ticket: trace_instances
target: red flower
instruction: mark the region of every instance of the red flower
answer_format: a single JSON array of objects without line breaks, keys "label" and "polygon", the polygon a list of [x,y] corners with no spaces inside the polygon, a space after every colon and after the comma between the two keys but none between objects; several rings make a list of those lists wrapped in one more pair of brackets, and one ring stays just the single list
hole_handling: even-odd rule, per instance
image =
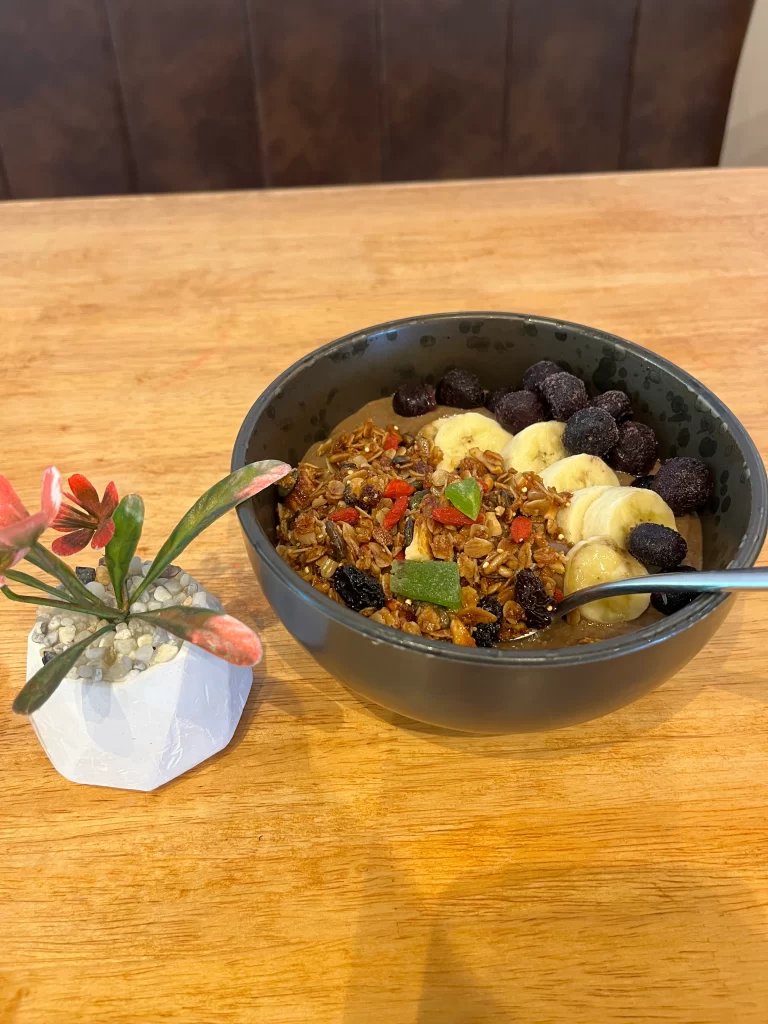
[{"label": "red flower", "polygon": [[0,475],[0,569],[10,568],[23,559],[42,533],[51,525],[59,512],[62,501],[62,495],[59,471],[54,467],[49,467],[43,474],[41,493],[41,511],[30,515],[6,477]]},{"label": "red flower", "polygon": [[84,475],[74,474],[67,479],[72,493],[65,493],[65,497],[71,501],[72,505],[62,504],[60,512],[52,524],[52,528],[68,535],[54,541],[51,548],[56,555],[66,557],[81,551],[90,541],[93,549],[103,548],[112,538],[115,528],[112,516],[118,504],[118,494],[114,483],[110,482],[105,489],[103,498],[99,500],[96,490]]}]

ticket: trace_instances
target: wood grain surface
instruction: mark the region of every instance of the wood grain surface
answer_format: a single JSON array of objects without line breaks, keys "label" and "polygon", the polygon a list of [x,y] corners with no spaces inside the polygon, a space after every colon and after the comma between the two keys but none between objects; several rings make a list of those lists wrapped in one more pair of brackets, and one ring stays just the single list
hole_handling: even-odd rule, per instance
[{"label": "wood grain surface", "polygon": [[[55,773],[26,721],[9,712],[22,675],[31,610],[5,604],[0,625],[0,1021],[4,1024],[304,1024],[593,1024],[656,1021],[668,1024],[764,1024],[768,1007],[768,669],[764,650],[766,597],[743,598],[705,651],[667,685],[623,711],[580,727],[543,734],[478,739],[414,725],[358,700],[320,670],[279,625],[249,572],[235,517],[230,515],[190,548],[184,564],[264,637],[266,654],[231,748],[157,792],[143,794],[74,786]],[[768,169],[583,178],[7,204],[0,208],[0,348],[6,368],[0,410],[3,471],[32,505],[45,464],[143,492],[148,510],[142,550],[148,556],[202,489],[227,471],[235,432],[255,396],[291,361],[337,335],[390,318],[445,309],[515,310],[573,319],[625,335],[682,364],[730,405],[768,456],[768,410],[765,397],[768,319]]]}]

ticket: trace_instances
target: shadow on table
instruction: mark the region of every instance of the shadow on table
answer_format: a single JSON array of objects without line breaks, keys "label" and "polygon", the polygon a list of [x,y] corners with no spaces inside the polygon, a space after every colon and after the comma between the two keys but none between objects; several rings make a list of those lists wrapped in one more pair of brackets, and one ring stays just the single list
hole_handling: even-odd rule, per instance
[{"label": "shadow on table", "polygon": [[[347,990],[343,1024],[367,1024],[380,1018],[415,1024],[539,1024],[543,1021],[568,1021],[572,1024],[608,1024],[654,1020],[696,1021],[700,1024],[758,1024],[768,1003],[768,976],[764,970],[768,949],[765,916],[757,898],[738,878],[716,871],[704,874],[670,862],[606,862],[591,864],[530,863],[496,871],[466,872],[433,902],[420,902],[394,870],[385,900],[373,898],[381,883],[381,864],[369,881],[372,897],[362,902],[352,969]],[[382,948],[387,948],[387,967],[381,970]]]}]

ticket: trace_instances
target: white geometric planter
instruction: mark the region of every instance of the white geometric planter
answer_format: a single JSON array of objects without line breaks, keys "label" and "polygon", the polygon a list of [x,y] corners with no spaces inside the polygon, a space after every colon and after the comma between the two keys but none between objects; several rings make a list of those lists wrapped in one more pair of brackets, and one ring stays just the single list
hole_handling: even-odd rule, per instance
[{"label": "white geometric planter", "polygon": [[[136,678],[119,682],[94,682],[90,680],[65,678],[49,700],[30,718],[42,746],[57,771],[72,782],[133,790],[152,791],[228,746],[245,705],[252,683],[252,668],[235,666],[185,641],[174,660],[152,666]],[[41,647],[30,638],[28,642],[27,679],[41,667]]]}]

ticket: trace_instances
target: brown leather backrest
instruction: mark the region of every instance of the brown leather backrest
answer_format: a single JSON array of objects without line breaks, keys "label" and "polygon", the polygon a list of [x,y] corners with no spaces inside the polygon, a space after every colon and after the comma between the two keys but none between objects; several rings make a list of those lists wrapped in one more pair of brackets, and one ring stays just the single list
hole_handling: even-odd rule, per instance
[{"label": "brown leather backrest", "polygon": [[5,0],[0,5],[0,199],[145,191],[196,190],[711,165],[718,159],[733,80],[753,0]]}]

